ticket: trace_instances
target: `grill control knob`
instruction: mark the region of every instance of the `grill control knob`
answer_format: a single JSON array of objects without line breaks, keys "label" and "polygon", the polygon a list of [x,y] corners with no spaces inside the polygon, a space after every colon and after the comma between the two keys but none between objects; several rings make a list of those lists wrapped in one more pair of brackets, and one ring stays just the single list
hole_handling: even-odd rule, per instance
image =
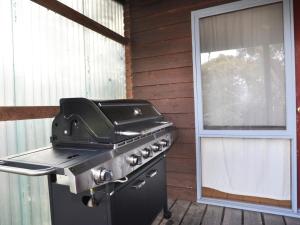
[{"label": "grill control knob", "polygon": [[151,150],[155,151],[153,152],[158,152],[162,150],[161,146],[160,145],[156,143],[157,144],[154,144],[150,146]]},{"label": "grill control knob", "polygon": [[128,163],[132,166],[140,165],[142,162],[142,157],[135,154],[130,155],[127,159]]},{"label": "grill control knob", "polygon": [[165,139],[163,139],[157,143],[159,144],[159,145],[163,147],[168,147],[169,143],[169,141]]},{"label": "grill control knob", "polygon": [[143,148],[145,149],[141,150],[141,156],[142,154],[143,158],[147,159],[145,158],[148,158],[152,156],[152,153],[150,149],[148,148]]},{"label": "grill control knob", "polygon": [[93,169],[92,171],[92,175],[95,183],[98,184],[102,182],[104,182],[111,181],[113,177],[113,175],[112,171],[108,170],[104,168],[99,168],[101,169]]}]

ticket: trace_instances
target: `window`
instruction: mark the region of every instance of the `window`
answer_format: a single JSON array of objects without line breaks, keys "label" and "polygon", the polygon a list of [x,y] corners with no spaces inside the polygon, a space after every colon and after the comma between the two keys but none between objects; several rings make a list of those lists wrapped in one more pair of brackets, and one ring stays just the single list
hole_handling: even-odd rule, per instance
[{"label": "window", "polygon": [[286,129],[285,100],[285,70],[283,36],[282,2],[276,4],[259,7],[202,18],[200,22],[201,73],[202,75],[203,111],[204,129]]},{"label": "window", "polygon": [[[2,0],[0,4],[0,26],[1,30],[0,41],[0,106],[39,106],[58,105],[60,97],[85,97],[99,99],[105,99],[126,98],[125,75],[125,47],[120,44],[63,17],[36,4],[29,0],[24,1],[14,0]],[[46,178],[28,177],[0,173],[1,185],[0,204],[5,206],[0,213],[0,224],[19,225],[51,225],[50,218],[49,201]],[[50,145],[49,139],[51,134],[51,127],[52,119],[38,119],[32,120],[0,122],[0,157]],[[124,34],[123,15],[123,6],[116,2],[108,0],[98,1],[71,0],[67,2],[97,21],[101,22],[120,34]],[[99,7],[98,3],[104,4],[100,11],[96,11]]]},{"label": "window", "polygon": [[[245,0],[192,12],[194,84],[195,94],[196,139],[197,157],[197,183],[198,201],[203,202],[221,202],[215,199],[220,197],[225,204],[245,207],[245,205],[232,201],[244,199],[249,203],[262,204],[270,210],[269,205],[297,210],[296,187],[296,160],[295,137],[296,133],[295,98],[295,83],[291,7],[290,0],[279,1],[275,0],[260,1]],[[248,208],[259,210],[259,206],[247,205]]]}]

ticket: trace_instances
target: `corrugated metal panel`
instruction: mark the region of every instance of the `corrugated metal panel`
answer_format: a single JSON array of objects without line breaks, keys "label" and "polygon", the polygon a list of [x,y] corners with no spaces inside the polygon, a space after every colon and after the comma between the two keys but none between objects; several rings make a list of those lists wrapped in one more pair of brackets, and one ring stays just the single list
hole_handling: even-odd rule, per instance
[{"label": "corrugated metal panel", "polygon": [[1,28],[0,26],[1,31],[0,40],[0,94],[0,105],[14,105],[14,86],[13,77],[14,79],[13,72],[13,62],[12,29],[12,22],[11,5],[11,1],[5,0],[0,1],[0,22]]},{"label": "corrugated metal panel", "polygon": [[[124,98],[126,95],[125,91],[126,89],[124,61],[125,61],[125,50],[120,44],[102,36],[99,34],[85,28],[86,64],[86,70],[87,92],[88,90],[87,96],[91,98],[96,98],[100,95],[102,99],[119,98]],[[106,63],[95,63],[100,61]]]},{"label": "corrugated metal panel", "polygon": [[[28,0],[2,0],[0,4],[0,27],[1,31],[0,40],[0,106],[27,105],[57,105],[60,97],[74,97],[83,96],[100,99],[126,98],[124,46],[121,45],[52,12]],[[0,225],[50,225],[50,217],[48,197],[47,182],[45,178],[29,178],[24,176],[10,175],[0,172],[0,205],[4,206],[0,212]],[[51,129],[51,119],[10,122],[0,122],[0,157],[48,145]],[[108,0],[96,1],[71,0],[70,2],[75,9],[83,11],[84,5],[88,6],[91,13],[101,9],[100,4],[104,7],[109,7],[103,12],[118,15],[104,21],[122,33],[123,25],[123,10],[117,7],[113,8],[114,3],[110,4]],[[100,15],[105,16],[101,11]]]},{"label": "corrugated metal panel", "polygon": [[120,34],[124,35],[124,17],[123,5],[118,2],[111,0],[58,0],[68,6],[81,13],[103,25]]},{"label": "corrugated metal panel", "polygon": [[15,85],[16,89],[15,93],[16,105],[57,105],[59,97],[68,97],[85,96],[85,75],[84,54],[83,27],[40,6],[29,1],[24,1],[15,0],[13,30],[14,37],[15,79]]},{"label": "corrugated metal panel", "polygon": [[[0,178],[1,182],[0,189],[0,205],[4,206],[0,212],[0,225],[51,225],[50,218],[49,201],[47,185],[47,179],[44,177],[34,177],[30,178],[25,176],[11,175],[4,173],[0,173]],[[0,157],[2,156],[14,154],[26,151],[28,149],[45,146],[49,145],[50,128],[52,119],[44,119],[42,120],[12,121],[6,122],[0,122]]]},{"label": "corrugated metal panel", "polygon": [[122,35],[124,35],[123,11],[123,6],[119,3],[115,1],[103,0],[83,0],[84,2],[84,15],[85,15],[105,26],[118,33]]},{"label": "corrugated metal panel", "polygon": [[[0,74],[0,78],[7,84],[2,83],[5,88],[1,89],[5,98],[1,98],[1,105],[57,105],[59,97],[72,97],[85,96],[97,98],[120,98],[125,97],[125,59],[124,46],[100,35],[100,34],[85,28],[30,1],[24,0],[20,1],[16,0],[11,1],[12,7],[10,11],[6,9],[11,6],[8,4],[1,7],[5,13],[0,17],[5,17],[0,23],[5,29],[5,35],[0,37],[1,45],[5,46],[5,51],[1,51],[0,57],[6,60],[1,61],[1,68],[5,72]],[[73,5],[79,10],[81,5],[79,0],[75,0]],[[106,3],[105,7],[112,7]],[[9,2],[5,0],[1,4]],[[10,26],[6,25],[10,22]]]}]

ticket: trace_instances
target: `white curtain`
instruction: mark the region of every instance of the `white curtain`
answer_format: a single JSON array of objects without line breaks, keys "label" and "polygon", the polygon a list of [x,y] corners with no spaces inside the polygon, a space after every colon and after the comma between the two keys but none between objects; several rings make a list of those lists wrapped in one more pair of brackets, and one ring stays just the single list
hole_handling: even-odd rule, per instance
[{"label": "white curtain", "polygon": [[277,3],[275,4],[247,9],[204,18],[200,19],[200,27],[201,53],[221,51],[224,50],[259,46],[263,44],[274,44],[283,42],[283,8],[282,3]]},{"label": "white curtain", "polygon": [[227,129],[234,127],[241,129],[286,129],[285,106],[285,74],[284,63],[282,2],[277,4],[254,8],[200,19],[201,73],[202,77],[203,103],[204,122],[205,128],[210,129],[222,128]]},{"label": "white curtain", "polygon": [[202,169],[202,186],[228,193],[246,196],[251,196],[275,199],[280,200],[291,200],[290,191],[291,187],[290,174],[290,141],[282,139],[281,140],[267,139],[247,139],[225,138],[201,138],[201,145]]}]

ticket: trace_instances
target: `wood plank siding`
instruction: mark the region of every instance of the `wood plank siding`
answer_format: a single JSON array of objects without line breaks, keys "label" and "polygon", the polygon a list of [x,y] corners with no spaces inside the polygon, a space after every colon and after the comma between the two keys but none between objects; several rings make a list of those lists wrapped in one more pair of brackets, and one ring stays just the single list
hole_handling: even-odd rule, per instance
[{"label": "wood plank siding", "polygon": [[[168,154],[168,187],[169,195],[173,198],[192,200],[196,200],[195,141],[195,136],[193,86],[192,55],[191,28],[191,11],[199,9],[231,2],[233,0],[184,0],[130,0],[128,19],[130,21],[131,59],[130,66],[133,91],[133,98],[141,98],[149,100],[168,118],[175,123],[178,133],[178,138],[174,146]],[[299,74],[300,68],[300,14],[295,11],[296,58],[297,74]],[[270,204],[270,202],[262,198],[255,198],[253,199],[248,196],[242,196],[244,199],[251,199],[255,202]],[[224,193],[218,193],[214,192],[215,197],[221,194],[224,198],[235,200],[241,196],[228,195],[224,197]],[[278,201],[270,205],[281,205],[288,206],[291,202],[282,202]],[[294,1],[294,9],[300,11],[300,5],[298,1]],[[298,88],[297,96],[298,106],[300,101],[300,88]],[[297,76],[297,83],[299,83],[299,76]],[[209,196],[212,192],[206,192]]]},{"label": "wood plank siding", "polygon": [[30,119],[34,119],[51,118],[58,114],[59,110],[59,106],[23,106],[25,107],[19,106],[13,106],[11,107],[0,107],[0,121],[21,120]]},{"label": "wood plank siding", "polygon": [[[131,98],[133,97],[132,90],[133,89],[132,82],[132,66],[131,62],[132,54],[131,41],[129,41],[125,47],[125,66],[126,72],[125,70],[126,80],[126,96],[127,98]],[[130,32],[131,28],[130,15],[130,6],[129,2],[126,2],[124,5],[124,34],[127,39],[130,40]]]},{"label": "wood plank siding", "polygon": [[131,53],[131,63],[130,68],[132,75],[133,97],[150,100],[165,116],[175,123],[178,134],[178,138],[174,146],[168,155],[168,191],[170,197],[191,200],[196,200],[196,186],[195,137],[193,86],[192,57],[191,26],[191,11],[229,2],[228,0],[205,0],[201,1],[197,0],[131,0],[128,13],[126,18],[130,24]]}]

